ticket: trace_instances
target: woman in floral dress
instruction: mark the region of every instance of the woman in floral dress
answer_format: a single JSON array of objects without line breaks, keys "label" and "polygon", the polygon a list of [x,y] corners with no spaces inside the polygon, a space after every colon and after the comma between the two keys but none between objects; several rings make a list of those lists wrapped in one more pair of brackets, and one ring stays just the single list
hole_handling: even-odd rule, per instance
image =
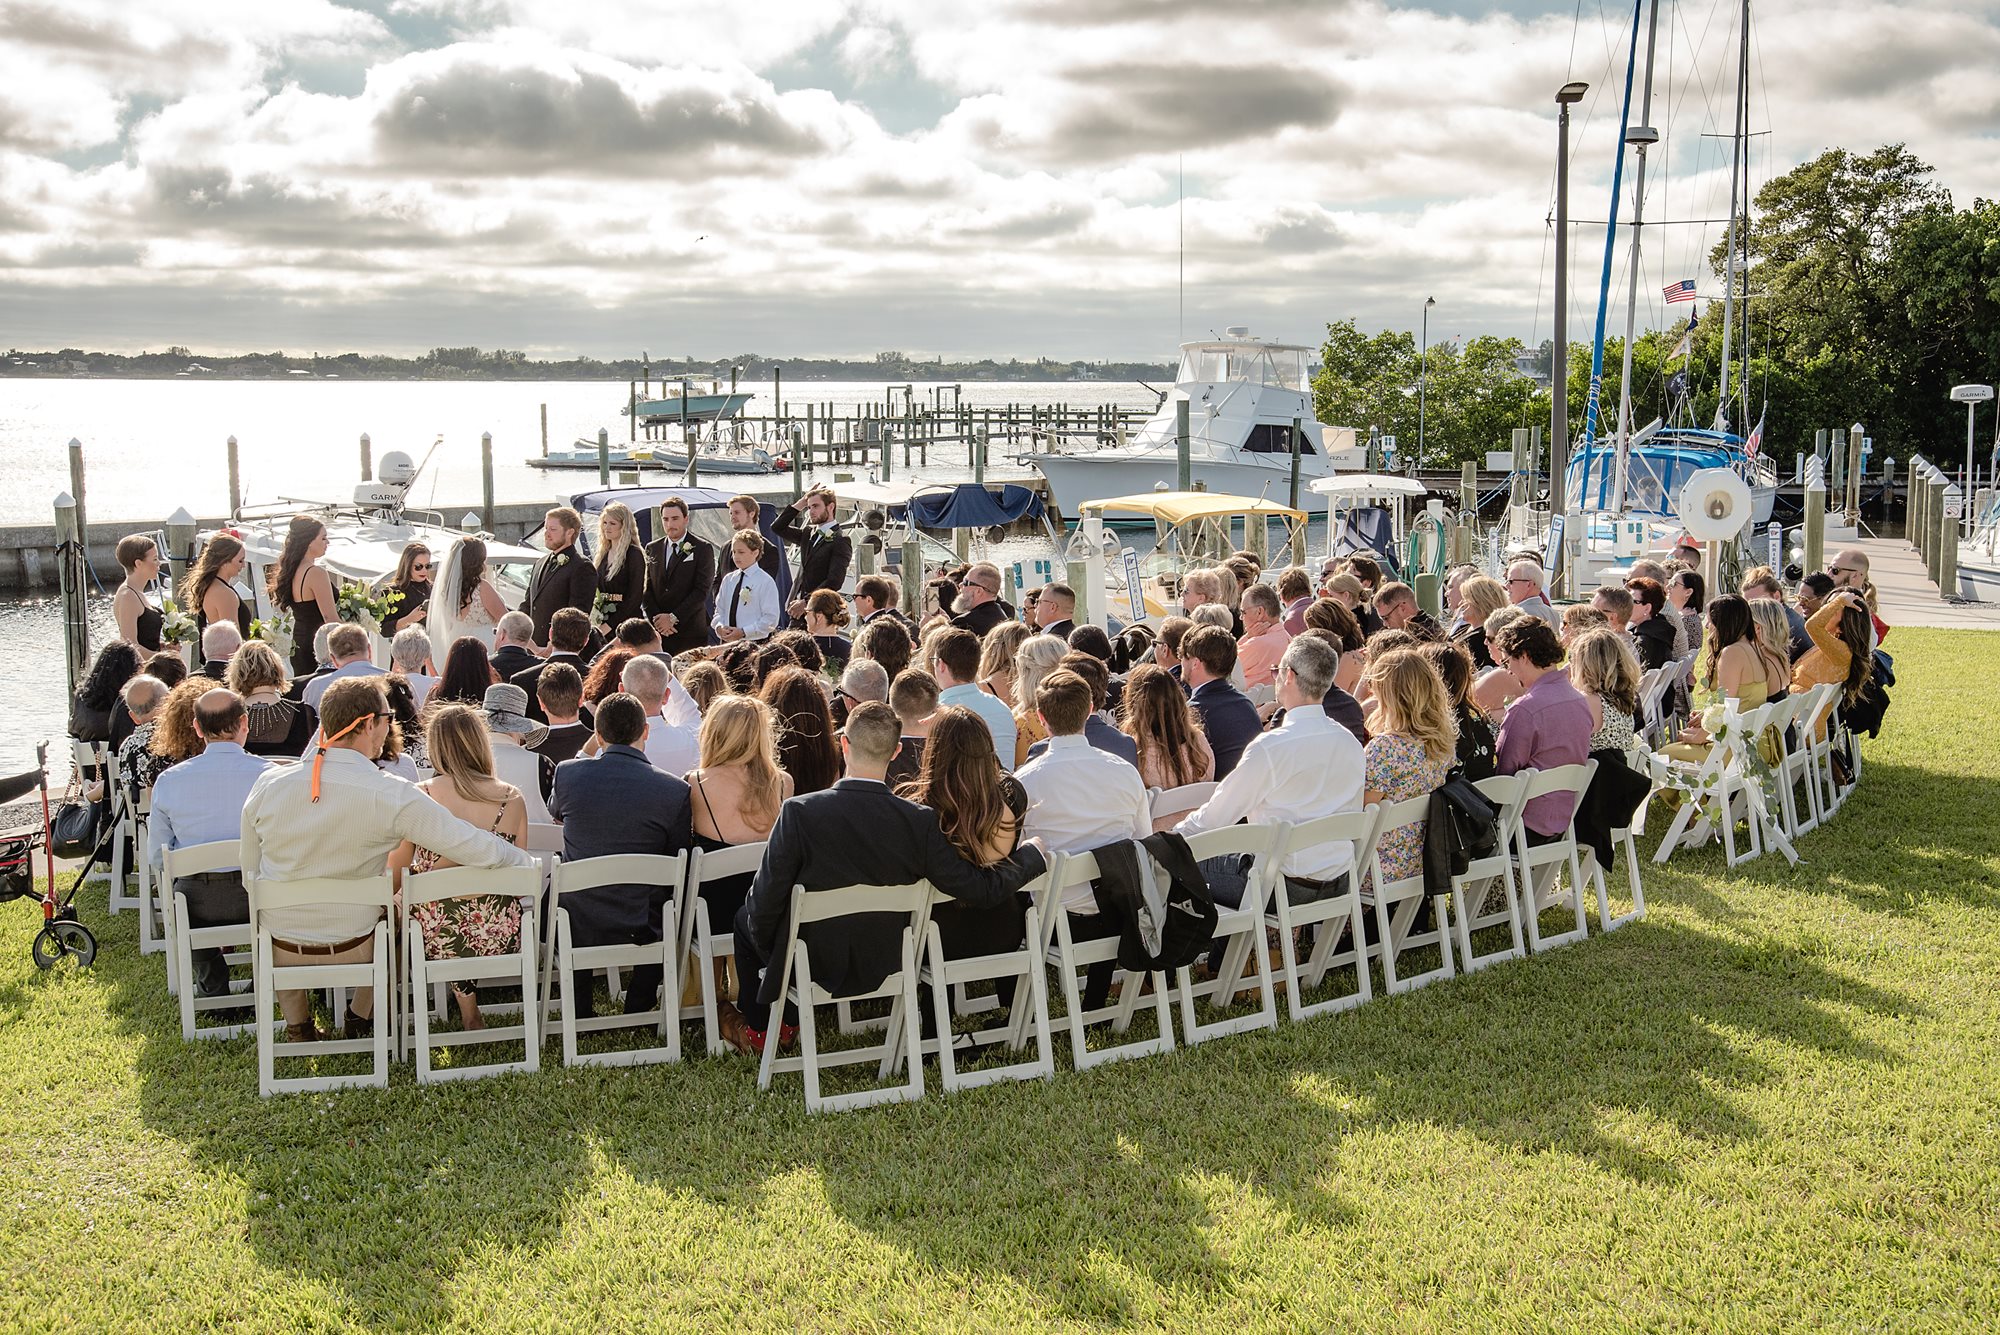
[{"label": "woman in floral dress", "polygon": [[[1364,683],[1371,688],[1368,724],[1371,739],[1365,747],[1364,803],[1387,804],[1425,796],[1442,784],[1456,760],[1457,728],[1438,670],[1416,649],[1395,649],[1370,663]],[[1386,832],[1378,842],[1378,862],[1383,878],[1390,883],[1421,873],[1424,825],[1411,823]]]},{"label": "woman in floral dress", "polygon": [[[419,787],[456,817],[516,844],[526,833],[526,808],[519,790],[495,778],[492,753],[481,714],[471,706],[454,703],[441,706],[425,725],[425,736],[436,777]],[[518,949],[521,927],[521,902],[513,896],[471,895],[419,905],[410,916],[423,938],[427,959],[443,959],[505,954]],[[406,840],[389,856],[390,869],[417,874],[457,864]],[[483,1028],[475,988],[468,984],[452,985],[465,1029]]]}]

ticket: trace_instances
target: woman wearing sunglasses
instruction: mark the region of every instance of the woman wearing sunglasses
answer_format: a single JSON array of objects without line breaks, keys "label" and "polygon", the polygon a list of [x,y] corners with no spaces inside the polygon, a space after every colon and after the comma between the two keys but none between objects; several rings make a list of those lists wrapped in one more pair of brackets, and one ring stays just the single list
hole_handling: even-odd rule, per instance
[{"label": "woman wearing sunglasses", "polygon": [[422,542],[412,541],[406,545],[400,557],[397,568],[388,583],[385,592],[400,592],[403,596],[395,611],[383,620],[382,635],[392,639],[402,627],[422,626],[432,590],[433,555]]}]

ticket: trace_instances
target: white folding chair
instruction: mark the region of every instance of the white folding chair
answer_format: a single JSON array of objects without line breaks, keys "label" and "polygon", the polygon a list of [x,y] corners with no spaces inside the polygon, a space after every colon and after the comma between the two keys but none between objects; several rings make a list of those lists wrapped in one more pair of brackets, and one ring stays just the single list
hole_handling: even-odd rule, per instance
[{"label": "white folding chair", "polygon": [[1637,692],[1641,707],[1641,727],[1646,740],[1650,746],[1664,745],[1669,739],[1665,737],[1665,703],[1678,677],[1678,663],[1669,663],[1642,673]]},{"label": "white folding chair", "polygon": [[1210,780],[1167,789],[1149,789],[1152,818],[1156,825],[1164,817],[1181,815],[1196,810],[1207,801],[1218,785]]},{"label": "white folding chair", "polygon": [[[1529,779],[1527,772],[1481,779],[1475,785],[1497,808],[1496,851],[1488,856],[1468,860],[1466,871],[1451,878],[1451,918],[1458,947],[1458,970],[1468,974],[1507,960],[1523,958],[1526,952],[1515,886],[1513,844]],[[1476,951],[1472,938],[1474,932],[1506,923],[1511,945],[1492,951]],[[1497,901],[1498,908],[1485,908],[1491,901]]]},{"label": "white folding chair", "polygon": [[[1277,1017],[1268,952],[1265,947],[1265,921],[1272,879],[1276,876],[1286,828],[1276,824],[1237,824],[1197,834],[1187,840],[1191,854],[1199,862],[1212,858],[1245,855],[1251,857],[1241,901],[1236,909],[1216,903],[1217,919],[1212,938],[1223,947],[1212,981],[1195,985],[1186,966],[1175,971],[1173,983],[1179,1000],[1182,1041],[1191,1046],[1213,1038],[1276,1027]],[[1196,1004],[1199,999],[1218,1009],[1227,1008],[1252,980],[1245,976],[1246,965],[1253,962],[1258,1008],[1244,1015],[1202,1022],[1197,1019]]]},{"label": "white folding chair", "polygon": [[[933,897],[927,919],[919,982],[930,991],[935,1037],[921,1040],[921,1054],[938,1056],[941,1085],[947,1093],[1006,1080],[1051,1079],[1054,1074],[1045,970],[1038,964],[1039,909],[1031,907],[1025,919],[1023,943],[1019,949],[951,960],[946,957],[936,913],[943,900]],[[973,982],[1013,980],[1013,998],[1007,1022],[958,1034],[953,1031],[953,1017],[998,1009],[998,998],[968,999],[964,989]],[[1004,1044],[1015,1053],[1027,1046],[1031,1029],[1035,1047],[1031,1058],[959,1073],[956,1046],[962,1040],[978,1045]],[[1031,896],[1046,874],[1022,890]]]},{"label": "white folding chair", "polygon": [[[80,780],[86,788],[93,778],[104,781],[107,808],[113,815],[112,828],[117,829],[117,817],[124,803],[118,793],[119,785],[108,747],[103,743],[71,740],[72,758]],[[107,888],[107,912],[114,915],[132,904],[132,897],[123,893],[122,887],[114,883],[112,865],[108,861],[97,864],[84,884],[104,883]],[[122,845],[114,843],[113,859],[119,856]]]},{"label": "white folding chair", "polygon": [[[1099,875],[1095,857],[1087,853],[1058,855],[1036,900],[1040,955],[1047,967],[1056,968],[1061,979],[1074,1069],[1081,1071],[1107,1062],[1171,1052],[1175,1045],[1167,979],[1161,970],[1140,975],[1124,974],[1117,999],[1090,1011],[1084,1010],[1078,971],[1097,963],[1116,963],[1119,944],[1118,936],[1075,941],[1063,903],[1066,889],[1087,886]],[[1088,1047],[1088,1027],[1108,1022],[1113,1033],[1122,1036],[1129,1030],[1147,980],[1151,981],[1157,1026],[1156,1036],[1094,1049]]]},{"label": "white folding chair", "polygon": [[1796,748],[1793,741],[1794,725],[1813,702],[1809,690],[1787,696],[1772,706],[1765,726],[1775,734],[1778,759],[1771,767],[1776,786],[1777,811],[1771,813],[1779,829],[1788,840],[1795,840],[1812,827],[1811,819],[1801,820],[1794,788],[1789,778],[1791,758]]},{"label": "white folding chair", "polygon": [[[148,932],[147,911],[144,899],[146,882],[144,849],[145,817],[150,811],[150,789],[142,790],[135,799],[117,775],[115,759],[107,771],[113,777],[106,787],[113,833],[109,863],[107,911],[114,915],[128,908],[138,910],[141,920],[141,954],[156,953],[163,947],[155,932]],[[136,891],[130,886],[135,877],[140,882]]]},{"label": "white folding chair", "polygon": [[[1514,828],[1521,913],[1530,949],[1537,953],[1585,939],[1588,934],[1582,871],[1574,827],[1574,812],[1561,836],[1546,843],[1530,843],[1525,807],[1537,798],[1568,795],[1579,804],[1596,770],[1596,760],[1532,772],[1522,798],[1522,813]],[[1546,935],[1540,931],[1540,916],[1544,911],[1568,902],[1574,914],[1574,927],[1568,930]],[[1564,869],[1568,873],[1567,892],[1560,890]]]},{"label": "white folding chair", "polygon": [[[1800,695],[1780,776],[1794,837],[1801,836],[1824,824],[1831,814],[1820,756],[1824,744],[1816,740],[1829,722],[1839,687],[1821,683]],[[1797,805],[1797,793],[1802,788],[1806,798],[1806,814],[1800,816]]]},{"label": "white folding chair", "polygon": [[[1596,891],[1601,931],[1609,932],[1646,916],[1640,864],[1633,836],[1632,823],[1609,830],[1614,859],[1622,847],[1627,873],[1628,889],[1633,909],[1623,915],[1613,916],[1609,903],[1607,878],[1611,869],[1598,865],[1594,848],[1580,844],[1579,851]],[[1637,774],[1649,774],[1648,754],[1642,744],[1636,742],[1627,753],[1627,763]]]},{"label": "white folding chair", "polygon": [[724,1056],[733,1050],[721,1036],[719,1007],[722,1000],[716,977],[716,964],[734,958],[733,929],[712,930],[707,909],[698,892],[705,883],[756,871],[761,864],[766,845],[761,842],[714,851],[694,850],[691,855],[680,935],[680,955],[697,972],[701,989],[701,1008],[707,1054]]},{"label": "white folding chair", "polygon": [[[545,986],[559,982],[562,992],[560,1024],[565,1065],[625,1066],[680,1061],[678,939],[676,931],[688,857],[684,854],[618,854],[558,863],[553,872],[555,956],[553,976]],[[575,941],[564,897],[583,890],[626,884],[669,888],[671,897],[662,910],[663,940],[644,944],[579,945]],[[634,968],[656,962],[664,968],[659,995],[653,1007],[641,1013],[579,1016],[575,977],[579,970]],[[663,1045],[596,1053],[580,1052],[578,1034],[637,1028],[650,1025],[664,1041]]]},{"label": "white folding chair", "polygon": [[[394,901],[389,875],[352,879],[317,878],[287,883],[251,878],[246,875],[255,957],[253,971],[260,1096],[294,1092],[316,1092],[355,1087],[387,1087],[390,1061],[390,1045],[396,1022],[396,995],[388,914]],[[368,907],[383,914],[375,925],[373,958],[368,962],[273,965],[271,930],[266,915],[273,911],[318,906]],[[270,1019],[278,991],[357,988],[372,987],[378,1005],[371,1038],[278,1043],[278,1028],[283,1022]],[[275,1072],[276,1060],[373,1052],[373,1069],[367,1074],[281,1078]]]},{"label": "white folding chair", "polygon": [[[1739,810],[1746,799],[1743,791],[1745,779],[1731,747],[1716,739],[1700,762],[1690,762],[1656,754],[1649,759],[1655,775],[1655,792],[1665,789],[1678,790],[1681,800],[1654,854],[1654,863],[1664,865],[1680,849],[1700,847],[1719,828],[1728,865],[1733,867],[1762,851],[1754,841],[1756,822],[1752,820],[1751,851],[1738,856],[1736,828]],[[1732,707],[1725,710],[1725,727],[1733,732],[1743,720]]]},{"label": "white folding chair", "polygon": [[[921,1098],[925,1089],[922,1060],[907,1061],[907,1080],[827,1097],[820,1093],[821,1071],[832,1066],[877,1062],[879,1079],[891,1080],[901,1055],[913,1050],[921,1034],[918,1004],[918,942],[925,933],[933,890],[927,881],[894,886],[860,885],[813,891],[794,886],[785,943],[779,963],[783,994],[762,1055],[758,1081],[759,1090],[769,1090],[775,1073],[802,1073],[808,1112],[835,1111]],[[896,914],[908,917],[901,931],[899,965],[878,987],[866,993],[837,998],[813,980],[809,945],[800,932],[805,926],[860,914]],[[815,1010],[821,1005],[879,999],[891,1001],[886,1031],[879,1043],[821,1053]],[[783,1006],[796,1005],[799,1015],[800,1055],[787,1058],[778,1055]]]},{"label": "white folding chair", "polygon": [[[1366,957],[1360,890],[1360,870],[1372,864],[1380,808],[1371,805],[1358,812],[1340,813],[1289,826],[1273,859],[1279,869],[1294,852],[1339,840],[1350,842],[1353,852],[1347,892],[1294,906],[1283,874],[1274,872],[1265,925],[1277,931],[1289,1018],[1295,1023],[1318,1015],[1350,1009],[1371,1000],[1373,990]],[[1303,994],[1319,988],[1332,967],[1352,964],[1356,975],[1355,991],[1307,1004]],[[1312,953],[1302,968],[1297,955],[1296,930],[1314,925],[1316,932]],[[1336,954],[1335,948],[1345,933],[1349,948]]]},{"label": "white folding chair", "polygon": [[[139,924],[139,948],[142,955],[166,953],[169,992],[178,991],[174,960],[166,934],[168,889],[156,884],[147,850],[153,792],[150,787],[139,792],[136,803],[129,802],[136,881],[136,894],[132,900],[137,909]],[[122,879],[114,877],[114,888],[122,883]],[[118,847],[123,857],[123,840]]]},{"label": "white folding chair", "polygon": [[[532,1072],[540,1069],[541,1028],[537,999],[538,954],[536,925],[543,893],[543,875],[540,866],[496,868],[449,867],[407,877],[403,884],[401,929],[406,945],[407,1014],[420,1085],[480,1077],[512,1071]],[[495,895],[522,900],[521,930],[516,950],[502,954],[433,960],[427,957],[422,932],[413,919],[413,910],[420,905],[470,895]],[[492,979],[518,982],[521,990],[520,1024],[433,1033],[429,993],[434,985]],[[432,1064],[432,1048],[522,1042],[523,1054],[519,1061],[457,1066],[437,1071]],[[495,1006],[495,1014],[514,1009]]]},{"label": "white folding chair", "polygon": [[[1380,805],[1373,850],[1360,898],[1363,907],[1372,909],[1377,933],[1373,952],[1382,964],[1386,993],[1393,995],[1456,976],[1449,934],[1448,895],[1437,895],[1431,930],[1415,934],[1414,923],[1427,897],[1421,864],[1413,875],[1394,879],[1385,878],[1381,858],[1383,842],[1395,831],[1414,828],[1420,835],[1428,820],[1432,796],[1427,795]],[[1397,962],[1409,950],[1435,945],[1441,958],[1437,966],[1406,978],[1398,971]]]},{"label": "white folding chair", "polygon": [[[197,1021],[203,1012],[248,1008],[250,999],[237,992],[215,997],[201,997],[193,983],[192,956],[196,949],[223,949],[225,962],[233,967],[252,965],[254,936],[248,922],[199,928],[189,925],[186,896],[173,890],[176,878],[239,867],[241,841],[232,839],[165,850],[161,886],[166,898],[169,973],[180,982],[177,995],[183,1040],[235,1038],[251,1028],[250,1024],[236,1023],[201,1027]],[[244,987],[255,986],[246,979]]]}]

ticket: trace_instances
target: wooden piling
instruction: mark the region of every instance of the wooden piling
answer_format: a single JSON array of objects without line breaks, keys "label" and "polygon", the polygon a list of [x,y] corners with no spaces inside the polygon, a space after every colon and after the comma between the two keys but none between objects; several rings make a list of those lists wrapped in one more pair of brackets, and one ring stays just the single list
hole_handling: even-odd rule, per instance
[{"label": "wooden piling", "polygon": [[1290,455],[1288,505],[1295,510],[1299,509],[1301,494],[1301,462],[1302,418],[1293,417],[1289,439]]},{"label": "wooden piling", "polygon": [[85,565],[89,567],[87,505],[86,501],[85,468],[83,449],[80,439],[71,438],[67,446],[73,504],[79,539]]},{"label": "wooden piling", "polygon": [[637,410],[638,394],[636,381],[628,381],[628,440],[635,443],[637,438],[638,415]]},{"label": "wooden piling", "polygon": [[610,486],[610,475],[608,429],[601,427],[598,434],[598,468],[600,487]]},{"label": "wooden piling", "polygon": [[67,690],[72,696],[86,673],[90,652],[87,610],[87,575],[82,554],[83,547],[81,513],[72,495],[62,492],[54,501],[54,523],[57,546],[57,565],[63,613]]},{"label": "wooden piling", "polygon": [[488,533],[495,532],[495,495],[492,434],[486,431],[481,437],[482,502],[481,519],[482,530]]},{"label": "wooden piling", "polygon": [[541,457],[546,459],[548,455],[549,444],[548,437],[548,411],[546,401],[540,405],[540,439]]},{"label": "wooden piling", "polygon": [[901,606],[905,615],[915,618],[919,617],[923,587],[923,559],[920,539],[912,532],[902,545],[900,566]]},{"label": "wooden piling", "polygon": [[1192,489],[1191,445],[1188,401],[1184,398],[1176,403],[1176,476],[1177,490],[1184,492]]},{"label": "wooden piling", "polygon": [[239,516],[242,508],[242,498],[240,480],[240,467],[238,439],[232,435],[226,441],[229,507],[229,515],[232,520]]},{"label": "wooden piling", "polygon": [[1815,457],[1814,465],[1808,469],[1808,479],[1804,493],[1804,564],[1808,571],[1822,570],[1825,566],[1825,519],[1827,490],[1822,470]]},{"label": "wooden piling", "polygon": [[372,458],[372,442],[369,433],[364,432],[359,436],[360,473],[362,481],[373,481]]}]

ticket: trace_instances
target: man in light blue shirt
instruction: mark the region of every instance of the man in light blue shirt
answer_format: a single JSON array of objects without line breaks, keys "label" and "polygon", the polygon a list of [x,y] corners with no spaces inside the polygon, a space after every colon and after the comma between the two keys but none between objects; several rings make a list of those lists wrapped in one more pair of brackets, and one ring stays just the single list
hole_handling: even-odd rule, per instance
[{"label": "man in light blue shirt", "polygon": [[[219,687],[203,693],[196,702],[195,722],[205,744],[202,752],[167,769],[154,784],[147,853],[157,875],[162,872],[165,850],[239,838],[242,811],[252,786],[271,765],[242,748],[250,727],[243,699],[229,689]],[[187,927],[198,928],[248,922],[248,906],[240,870],[232,868],[180,877],[167,892],[184,894],[188,903]],[[220,949],[205,949],[193,953],[194,984],[202,997],[226,993],[230,974]]]},{"label": "man in light blue shirt", "polygon": [[303,701],[317,711],[327,689],[336,681],[356,676],[381,675],[385,671],[372,662],[372,639],[365,627],[345,623],[335,626],[328,639],[328,647],[334,669],[308,682],[302,693]]},{"label": "man in light blue shirt", "polygon": [[1004,702],[982,690],[976,681],[982,642],[970,632],[956,628],[938,633],[936,658],[936,675],[940,686],[939,705],[965,707],[988,725],[1002,769],[1012,771],[1016,742],[1016,726],[1012,713]]}]

